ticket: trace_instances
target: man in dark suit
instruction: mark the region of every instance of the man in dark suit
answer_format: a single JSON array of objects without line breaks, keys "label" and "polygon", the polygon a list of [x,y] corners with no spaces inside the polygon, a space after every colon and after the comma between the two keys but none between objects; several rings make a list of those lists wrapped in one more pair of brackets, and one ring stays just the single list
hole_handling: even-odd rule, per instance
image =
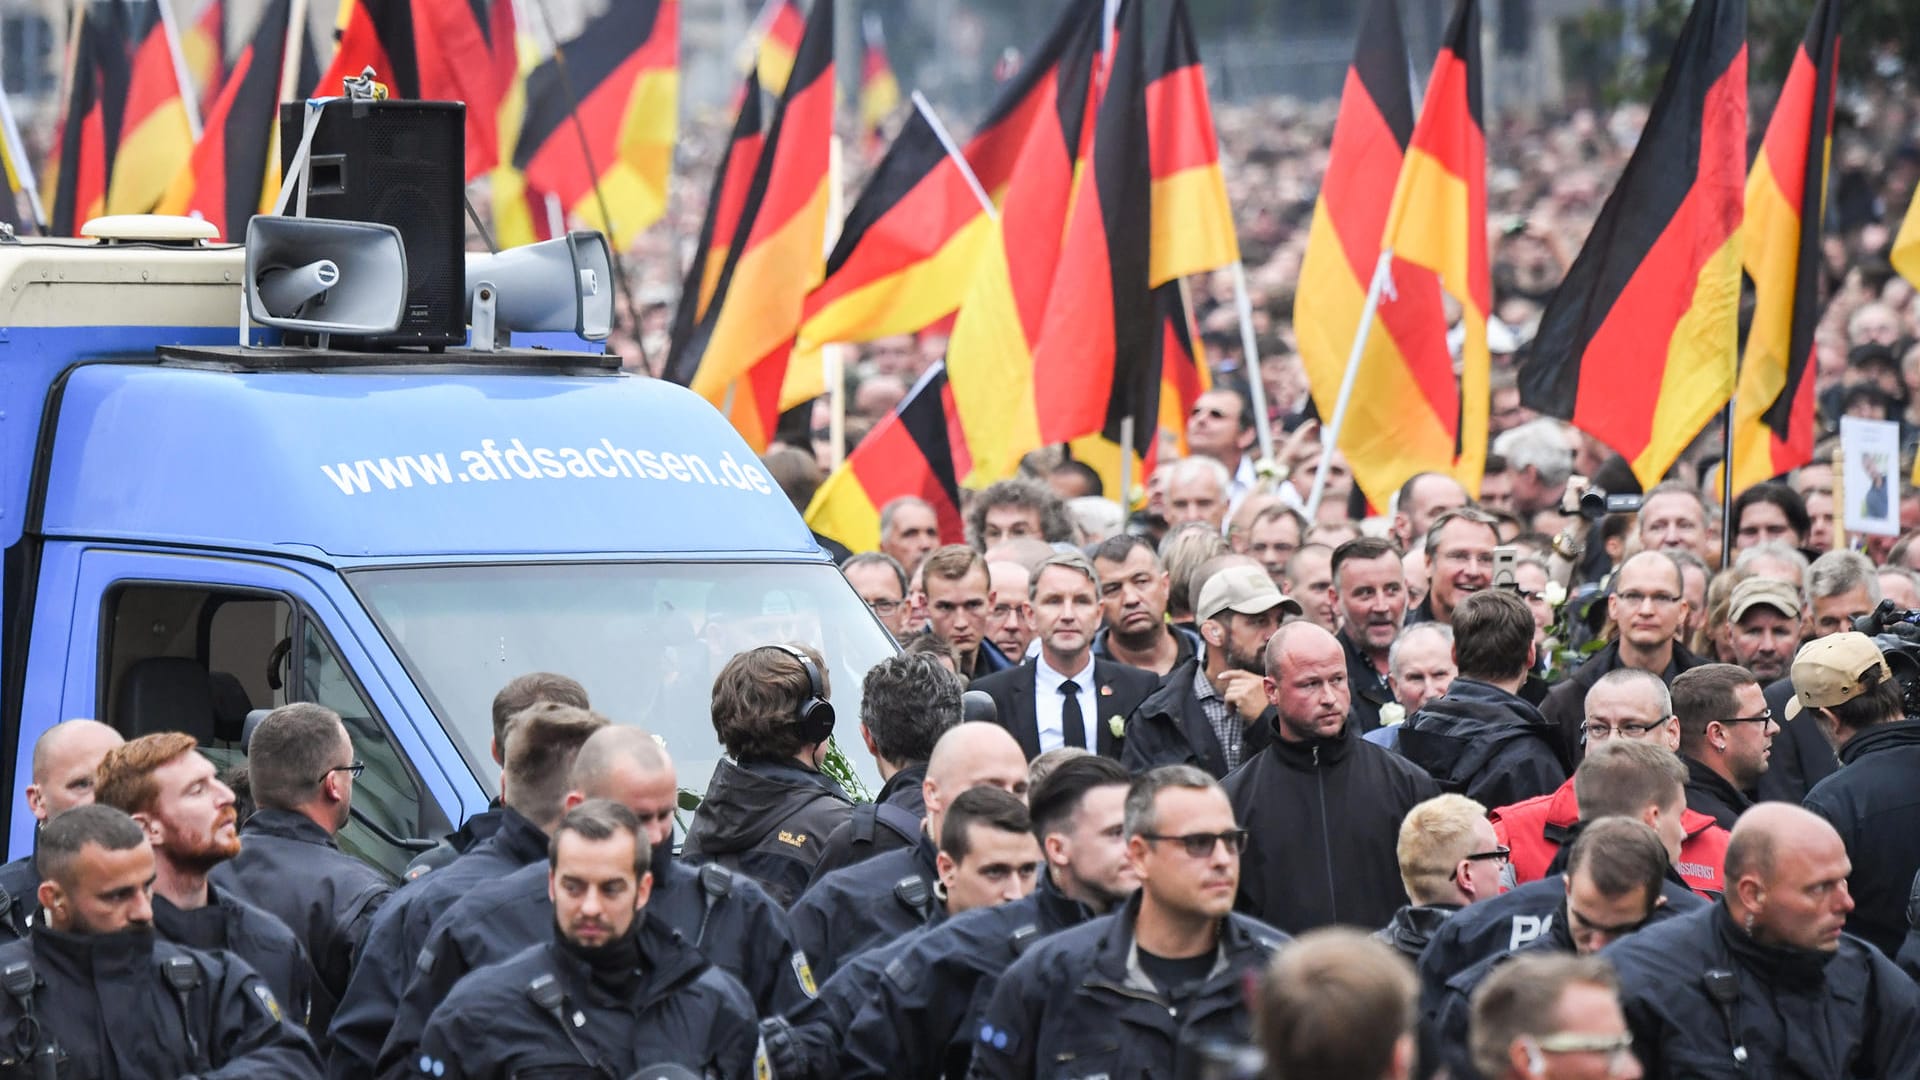
[{"label": "man in dark suit", "polygon": [[1127,715],[1156,688],[1158,678],[1151,672],[1095,658],[1090,648],[1101,617],[1098,575],[1091,561],[1076,551],[1052,556],[1037,567],[1031,579],[1030,595],[1041,646],[1038,656],[1012,669],[976,679],[972,686],[994,697],[1000,723],[1012,733],[1028,759],[1061,746],[1080,747],[1117,759],[1121,752]]}]

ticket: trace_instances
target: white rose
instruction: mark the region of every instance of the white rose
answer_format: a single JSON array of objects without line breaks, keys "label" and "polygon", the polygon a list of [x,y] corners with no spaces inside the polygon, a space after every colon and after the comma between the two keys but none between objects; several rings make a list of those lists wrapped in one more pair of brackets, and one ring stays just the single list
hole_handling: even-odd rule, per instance
[{"label": "white rose", "polygon": [[1406,720],[1406,711],[1404,707],[1395,701],[1380,706],[1380,718],[1382,726],[1389,727],[1401,725]]},{"label": "white rose", "polygon": [[1549,581],[1543,592],[1544,598],[1550,607],[1557,608],[1563,605],[1568,598],[1567,588],[1557,581]]},{"label": "white rose", "polygon": [[1125,723],[1124,718],[1116,714],[1109,717],[1109,730],[1114,738],[1124,738],[1124,733]]}]

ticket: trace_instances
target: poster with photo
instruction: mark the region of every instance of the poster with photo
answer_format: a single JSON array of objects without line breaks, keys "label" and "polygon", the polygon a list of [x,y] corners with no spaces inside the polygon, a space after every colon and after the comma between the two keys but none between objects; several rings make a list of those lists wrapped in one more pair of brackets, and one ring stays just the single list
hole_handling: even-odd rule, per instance
[{"label": "poster with photo", "polygon": [[1900,488],[1898,474],[1900,455],[1900,425],[1893,421],[1877,421],[1848,416],[1841,419],[1841,438],[1844,467],[1842,476],[1843,524],[1848,533],[1885,536],[1899,536]]}]

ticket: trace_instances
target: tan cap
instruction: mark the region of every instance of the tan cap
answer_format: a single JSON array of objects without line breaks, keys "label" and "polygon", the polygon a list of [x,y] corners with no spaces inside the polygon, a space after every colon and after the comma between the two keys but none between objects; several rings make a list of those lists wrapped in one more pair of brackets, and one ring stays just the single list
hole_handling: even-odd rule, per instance
[{"label": "tan cap", "polygon": [[1773,608],[1788,618],[1798,618],[1801,612],[1800,594],[1791,584],[1777,579],[1756,577],[1741,582],[1735,586],[1730,599],[1729,620],[1737,623],[1750,609],[1761,606]]},{"label": "tan cap", "polygon": [[1200,592],[1195,608],[1196,619],[1203,621],[1217,617],[1221,612],[1229,610],[1244,614],[1260,614],[1279,606],[1286,613],[1300,615],[1304,613],[1299,603],[1281,593],[1265,570],[1257,566],[1233,565],[1219,570],[1207,579]]},{"label": "tan cap", "polygon": [[1861,677],[1876,668],[1881,675],[1873,684],[1891,679],[1892,674],[1881,652],[1868,636],[1854,631],[1830,635],[1808,643],[1801,648],[1791,667],[1791,679],[1795,694],[1786,707],[1786,718],[1792,719],[1805,709],[1834,707],[1860,696],[1869,686]]}]

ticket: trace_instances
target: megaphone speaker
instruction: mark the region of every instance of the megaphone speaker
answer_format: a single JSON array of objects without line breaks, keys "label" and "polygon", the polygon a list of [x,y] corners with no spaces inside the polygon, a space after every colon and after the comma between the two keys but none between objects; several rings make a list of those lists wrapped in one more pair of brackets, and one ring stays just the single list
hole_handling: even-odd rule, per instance
[{"label": "megaphone speaker", "polygon": [[495,333],[507,331],[573,333],[589,341],[605,340],[611,334],[614,316],[616,283],[608,243],[598,231],[572,231],[565,237],[490,254],[469,253],[466,262],[467,305],[476,347],[486,348],[486,312],[491,307]]},{"label": "megaphone speaker", "polygon": [[257,323],[286,330],[347,335],[378,335],[394,333],[404,316],[407,287],[407,267],[403,241],[397,228],[380,224],[260,215],[251,219],[247,230],[245,294],[250,316]]}]

